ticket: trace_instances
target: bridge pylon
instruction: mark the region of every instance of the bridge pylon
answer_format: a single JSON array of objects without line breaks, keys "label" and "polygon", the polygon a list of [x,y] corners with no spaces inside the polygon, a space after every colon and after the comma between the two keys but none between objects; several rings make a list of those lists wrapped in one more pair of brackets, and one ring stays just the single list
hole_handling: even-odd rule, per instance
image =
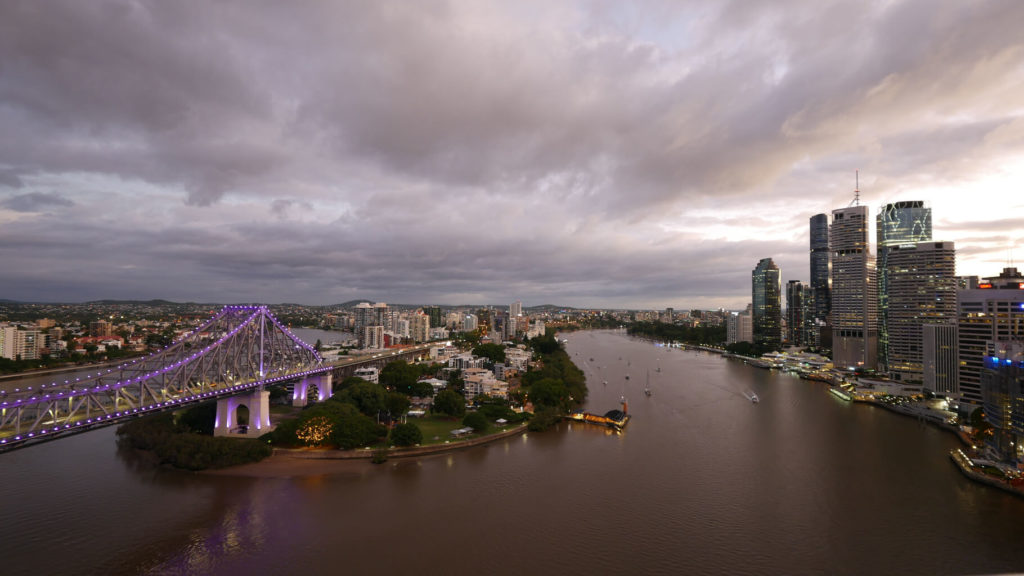
[{"label": "bridge pylon", "polygon": [[[221,437],[233,437],[256,438],[272,430],[270,419],[269,398],[269,391],[260,389],[250,393],[220,399],[217,403],[217,410],[215,423],[214,436]],[[248,417],[239,419],[239,410],[242,406],[247,409]]]},{"label": "bridge pylon", "polygon": [[299,407],[306,406],[309,400],[308,396],[311,386],[315,386],[317,391],[317,401],[324,401],[332,396],[332,374],[328,372],[305,377],[295,384],[293,391],[293,406]]}]

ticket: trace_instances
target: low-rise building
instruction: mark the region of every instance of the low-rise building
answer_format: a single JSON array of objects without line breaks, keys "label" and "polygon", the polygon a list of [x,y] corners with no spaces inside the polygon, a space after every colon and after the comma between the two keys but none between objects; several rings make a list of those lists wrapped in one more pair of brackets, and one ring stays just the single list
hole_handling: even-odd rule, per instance
[{"label": "low-rise building", "polygon": [[355,369],[354,376],[372,383],[379,383],[379,370],[374,367],[364,367]]}]

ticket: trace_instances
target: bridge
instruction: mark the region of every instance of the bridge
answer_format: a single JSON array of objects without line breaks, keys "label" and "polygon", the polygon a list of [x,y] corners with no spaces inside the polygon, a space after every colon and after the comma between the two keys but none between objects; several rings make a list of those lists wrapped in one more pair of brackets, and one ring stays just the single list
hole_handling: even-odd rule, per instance
[{"label": "bridge", "polygon": [[[226,306],[203,324],[162,350],[86,376],[0,393],[0,452],[63,437],[160,411],[175,410],[191,404],[218,399],[215,434],[255,437],[271,430],[267,385],[294,382],[293,405],[305,406],[309,392],[315,387],[317,401],[330,397],[333,378],[344,378],[362,366],[382,366],[397,359],[420,358],[430,349],[430,344],[395,350],[383,350],[378,354],[328,363],[309,345],[296,336],[273,316],[266,306]],[[233,424],[242,405],[249,410],[248,425],[240,430]]]}]

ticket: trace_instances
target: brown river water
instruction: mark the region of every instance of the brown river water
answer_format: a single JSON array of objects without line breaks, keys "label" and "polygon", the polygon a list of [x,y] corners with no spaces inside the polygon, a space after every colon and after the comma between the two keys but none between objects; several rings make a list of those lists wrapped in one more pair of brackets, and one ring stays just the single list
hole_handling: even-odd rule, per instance
[{"label": "brown river water", "polygon": [[[830,395],[822,385],[704,353],[669,349],[613,331],[567,333],[567,349],[589,378],[588,410],[604,413],[626,396],[633,419],[621,435],[590,425],[564,423],[550,432],[517,436],[482,447],[419,459],[389,461],[381,466],[355,461],[314,468],[296,465],[293,476],[277,461],[263,477],[193,474],[155,468],[131,454],[118,454],[112,427],[0,455],[0,566],[3,574],[587,574],[974,574],[1024,571],[1024,500],[971,482],[959,473],[946,455],[958,442],[951,434],[871,406],[848,404]],[[649,370],[652,396],[642,393]],[[761,398],[756,406],[746,398],[753,391]]]}]

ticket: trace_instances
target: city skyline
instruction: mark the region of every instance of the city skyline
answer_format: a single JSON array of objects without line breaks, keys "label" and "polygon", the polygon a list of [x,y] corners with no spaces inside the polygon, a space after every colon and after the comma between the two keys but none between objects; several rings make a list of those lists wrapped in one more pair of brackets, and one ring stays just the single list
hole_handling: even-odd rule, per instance
[{"label": "city skyline", "polygon": [[743,309],[750,298],[750,266],[771,257],[788,280],[810,281],[808,218],[850,205],[859,168],[860,203],[867,206],[873,255],[876,214],[884,204],[919,199],[932,207],[934,237],[956,243],[958,275],[997,276],[1024,237],[1024,122],[1017,102],[1024,101],[1023,43],[1013,23],[1024,20],[1024,6],[1009,2],[972,3],[907,1],[783,7],[739,3],[551,4],[435,3],[395,6],[166,5],[158,3],[12,3],[0,8],[0,127],[0,146],[0,299],[75,302],[106,299],[334,304],[356,299],[403,303],[527,303],[602,308]]}]

